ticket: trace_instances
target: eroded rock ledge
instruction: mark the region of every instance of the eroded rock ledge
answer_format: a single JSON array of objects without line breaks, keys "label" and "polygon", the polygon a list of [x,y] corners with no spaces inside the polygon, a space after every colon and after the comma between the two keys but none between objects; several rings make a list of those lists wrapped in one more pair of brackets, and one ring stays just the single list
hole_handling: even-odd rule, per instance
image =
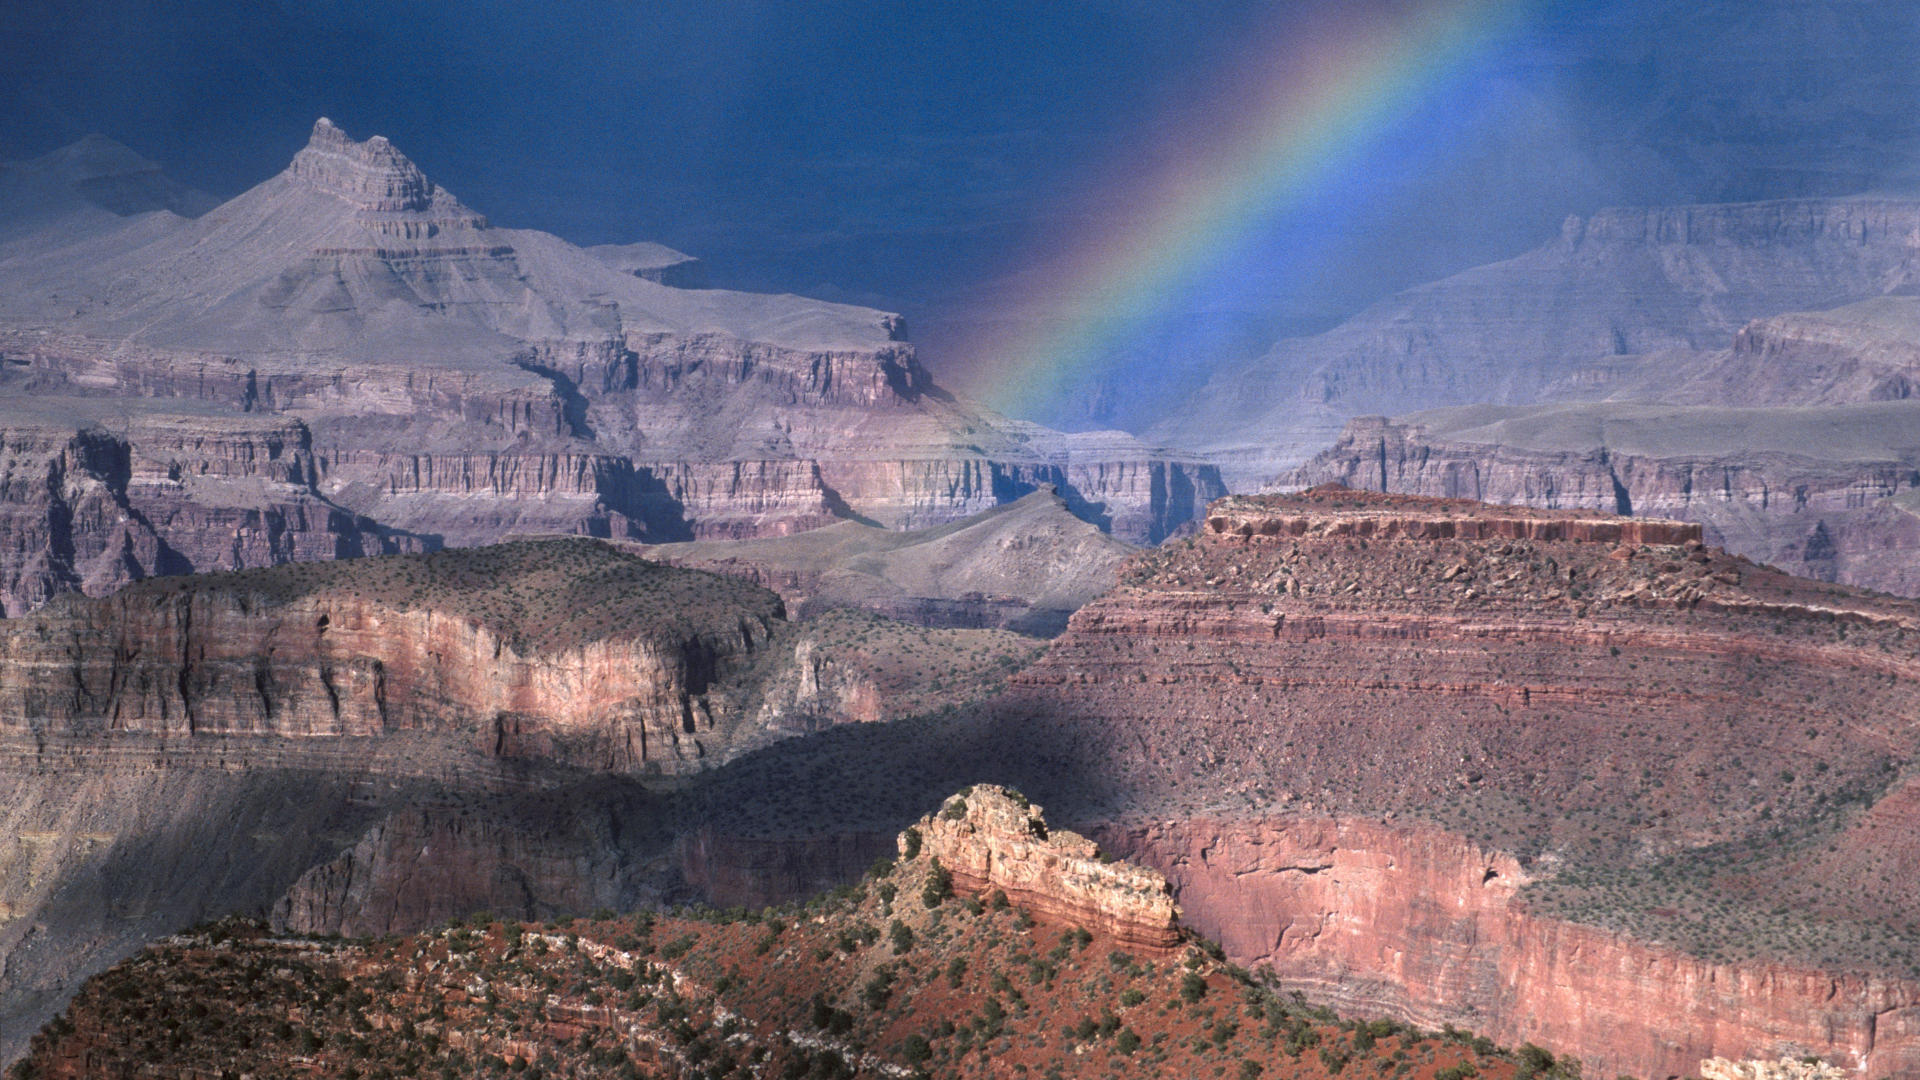
[{"label": "eroded rock ledge", "polygon": [[1330,484],[1289,496],[1240,496],[1217,501],[1209,510],[1205,526],[1210,533],[1255,538],[1345,537],[1388,540],[1536,540],[1642,545],[1677,545],[1702,541],[1701,524],[1661,519],[1629,518],[1592,511],[1541,510],[1514,506],[1495,506],[1463,499],[1396,496]]},{"label": "eroded rock ledge", "polygon": [[958,894],[977,897],[1001,891],[1011,902],[1048,921],[1094,928],[1135,949],[1169,952],[1180,944],[1179,910],[1166,877],[1155,871],[1127,863],[1103,860],[1095,842],[1075,832],[1048,828],[1041,808],[1011,789],[982,783],[962,792],[900,837],[899,849],[905,858],[932,857],[951,873],[952,886]]}]

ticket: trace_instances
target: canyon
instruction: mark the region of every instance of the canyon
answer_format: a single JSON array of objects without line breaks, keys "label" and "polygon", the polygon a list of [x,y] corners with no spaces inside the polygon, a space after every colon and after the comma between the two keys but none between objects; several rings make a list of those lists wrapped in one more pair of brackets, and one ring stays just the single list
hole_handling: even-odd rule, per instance
[{"label": "canyon", "polygon": [[[740,579],[669,567],[579,538],[139,580],[104,599],[64,593],[31,615],[0,622],[0,782],[9,793],[0,820],[0,1027],[9,1059],[84,977],[158,937],[210,916],[244,910],[300,932],[374,934],[411,930],[481,907],[528,918],[605,906],[625,908],[700,895],[697,866],[682,871],[675,852],[698,830],[678,805],[677,780],[798,734],[952,708],[993,692],[1034,653],[1034,641],[999,629],[925,629],[854,611],[792,624],[777,595]],[[856,866],[820,865],[807,882],[859,872],[870,853]]]},{"label": "canyon", "polygon": [[928,626],[997,627],[1050,636],[1064,630],[1070,614],[1112,586],[1119,567],[1136,548],[1074,515],[1068,501],[1048,485],[1013,502],[958,522],[916,530],[887,530],[857,522],[845,522],[785,537],[750,540],[659,544],[645,548],[647,556],[673,565],[739,576],[778,592],[796,618],[852,607]]},{"label": "canyon", "polygon": [[[1228,366],[1145,432],[1190,448],[1219,462],[1233,491],[1252,491],[1322,450],[1355,415],[1397,415],[1440,407],[1613,400],[1734,406],[1828,404],[1896,397],[1905,378],[1900,325],[1911,325],[1913,254],[1920,227],[1920,203],[1900,197],[1864,196],[1661,207],[1619,207],[1565,220],[1559,236],[1530,252],[1406,290],[1317,335],[1284,339],[1256,361]],[[1837,336],[1874,353],[1873,359],[1813,377],[1797,374],[1800,362],[1825,362]],[[1731,457],[1746,448],[1736,443],[1721,447]],[[1800,341],[1791,351],[1769,343]]]},{"label": "canyon", "polygon": [[[530,924],[480,911],[420,934],[356,941],[275,937],[257,922],[230,918],[172,936],[89,982],[69,1011],[37,1037],[22,1070],[34,1077],[189,1075],[228,1070],[259,1076],[292,1065],[311,1075],[357,1075],[361,1064],[434,1074],[703,1077],[722,1070],[752,1075],[857,1077],[1057,1075],[1094,1069],[1172,1078],[1225,1070],[1332,1078],[1354,1061],[1428,1079],[1469,1073],[1499,1080],[1541,1073],[1528,1059],[1455,1032],[1441,1037],[1388,1022],[1353,1022],[1283,997],[1221,960],[1210,944],[1174,939],[1154,951],[1069,920],[1058,907],[1025,909],[1007,891],[961,896],[962,881],[909,831],[899,837],[902,859],[877,863],[858,883],[794,908],[571,917]],[[1139,905],[1138,883],[1163,896],[1155,919],[1161,932],[1170,926],[1165,880],[1136,866],[1073,861],[1120,890],[1086,878],[1072,897],[1100,910]],[[962,792],[988,804],[1037,851],[1059,846],[1036,808],[1014,807],[1007,792]],[[982,866],[1014,833],[944,833],[941,851],[960,865]]]},{"label": "canyon", "polygon": [[[12,860],[40,867],[32,895],[9,896],[10,972],[38,973],[12,1016],[47,1016],[85,974],[191,918],[237,909],[299,933],[398,934],[479,908],[522,918],[703,900],[744,911],[801,901],[895,854],[938,866],[961,897],[1016,899],[1037,918],[1078,925],[1146,955],[1171,947],[1171,920],[1218,940],[1226,960],[1341,1011],[1544,1047],[1595,1075],[1690,1076],[1706,1061],[1814,1057],[1873,1076],[1920,1076],[1920,909],[1898,884],[1920,873],[1914,829],[1915,602],[1789,575],[1704,544],[1699,523],[1328,489],[1216,501],[1197,534],[1130,555],[1111,590],[1079,609],[1044,651],[977,651],[978,679],[911,710],[873,713],[871,691],[847,692],[800,647],[810,626],[855,643],[879,616],[846,609],[787,625],[776,597],[747,581],[653,566],[591,541],[570,541],[615,578],[659,583],[647,604],[609,601],[604,632],[579,594],[499,585],[443,617],[507,645],[480,665],[486,700],[572,685],[514,675],[513,658],[649,641],[642,624],[678,627],[692,596],[724,596],[683,679],[708,671],[705,694],[675,690],[696,731],[653,732],[644,709],[580,729],[522,703],[517,727],[487,712],[463,721],[446,689],[386,693],[414,704],[381,735],[264,735],[254,714],[212,714],[184,735],[131,673],[85,700],[115,703],[136,730],[50,731],[8,743],[30,790]],[[102,878],[166,880],[130,858],[128,826],[107,806],[52,797],[105,761],[203,805],[246,806],[247,837],[197,825],[197,844],[236,856],[302,825],[312,830],[243,877],[197,893],[101,945]],[[287,585],[235,590],[256,613],[288,609],[268,685],[295,689],[318,675],[294,662],[319,617],[299,577],[393,566],[375,595],[406,596],[404,570],[438,559],[509,560],[508,548],[290,566],[230,576]],[[64,597],[10,631],[24,658],[82,612],[122,602]],[[184,604],[197,577],[134,584],[123,602],[218,619],[217,603]],[[608,754],[609,731],[640,729],[647,745],[703,747],[650,765]],[[298,769],[341,796],[289,808],[257,802]],[[283,715],[294,732],[333,715],[289,691]],[[889,634],[1006,634],[886,623]],[[906,638],[887,638],[874,655],[907,655]],[[263,785],[216,798],[214,783]]]},{"label": "canyon", "polygon": [[[1017,787],[1102,848],[1167,876],[1185,924],[1220,940],[1228,958],[1351,1013],[1458,1028],[1579,1058],[1591,1075],[1695,1075],[1703,1060],[1814,1056],[1868,1075],[1912,1076],[1920,1066],[1920,964],[1904,882],[1920,869],[1911,833],[1916,609],[1911,601],[1799,578],[1704,545],[1698,523],[1329,489],[1292,496],[1238,497],[1214,504],[1200,535],[1141,553],[1006,692],[966,717],[840,730],[713,773],[701,812],[711,832],[764,846],[818,844],[904,819],[926,793],[985,780]],[[760,812],[744,797],[805,777],[805,789]]]},{"label": "canyon", "polygon": [[[1113,432],[1065,434],[995,415],[946,393],[921,368],[899,317],[851,306],[706,288],[695,261],[654,244],[579,249],[549,234],[497,227],[434,183],[384,138],[355,141],[325,119],[283,173],[210,210],[174,193],[152,162],[99,138],[9,170],[27,193],[0,202],[13,224],[0,241],[0,381],[9,399],[0,426],[9,455],[4,516],[30,531],[9,543],[0,606],[15,615],[64,590],[100,595],[141,576],[489,543],[522,535],[580,534],[651,541],[782,535],[849,519],[905,528],[953,521],[1051,485],[1081,517],[1139,543],[1174,532],[1224,490],[1211,464]],[[89,199],[107,181],[156,191],[144,201]]]},{"label": "canyon", "polygon": [[1920,594],[1920,520],[1914,513],[1920,476],[1920,411],[1911,400],[1891,400],[1847,405],[1739,408],[1618,403],[1456,408],[1411,414],[1403,418],[1365,417],[1351,421],[1332,445],[1276,482],[1281,489],[1333,482],[1370,490],[1555,508],[1585,508],[1687,519],[1702,524],[1708,542],[1798,575],[1907,595]]}]

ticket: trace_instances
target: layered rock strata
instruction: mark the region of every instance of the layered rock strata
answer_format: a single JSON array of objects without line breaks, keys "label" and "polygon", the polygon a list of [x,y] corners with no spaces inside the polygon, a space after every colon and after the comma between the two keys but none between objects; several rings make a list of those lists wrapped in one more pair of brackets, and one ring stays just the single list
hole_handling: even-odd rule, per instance
[{"label": "layered rock strata", "polygon": [[1351,417],[1482,403],[1513,405],[1619,396],[1652,401],[1687,400],[1721,404],[1809,404],[1894,396],[1908,375],[1888,368],[1889,355],[1847,373],[1810,380],[1819,392],[1781,395],[1795,380],[1745,364],[1757,378],[1715,377],[1716,394],[1675,399],[1671,394],[1717,360],[1747,324],[1793,312],[1821,311],[1906,291],[1913,284],[1912,238],[1920,228],[1920,202],[1897,198],[1859,197],[1609,210],[1565,221],[1561,236],[1534,251],[1405,291],[1320,334],[1283,340],[1257,360],[1224,369],[1147,431],[1149,437],[1196,449],[1221,463],[1234,490],[1253,490],[1319,451]]},{"label": "layered rock strata", "polygon": [[[1887,825],[1913,805],[1901,776],[1916,761],[1920,612],[1909,602],[1790,577],[1702,545],[1692,525],[1324,489],[1217,503],[1202,536],[1136,556],[1116,590],[1082,609],[1041,662],[1019,674],[978,741],[949,737],[979,755],[960,767],[1034,784],[1107,848],[1166,873],[1191,924],[1305,993],[1429,1025],[1451,1024],[1577,1056],[1599,1074],[1686,1075],[1705,1057],[1820,1056],[1871,1075],[1920,1076],[1920,968],[1911,963],[1913,906],[1887,888],[1920,868]],[[1827,847],[1849,874],[1793,873],[1788,868]]]},{"label": "layered rock strata", "polygon": [[[498,754],[568,761],[600,770],[675,771],[697,765],[730,722],[725,703],[708,695],[767,642],[779,600],[750,586],[663,568],[586,541],[536,543],[369,563],[364,568],[276,569],[211,580],[170,579],[123,591],[105,600],[62,601],[30,620],[7,622],[0,644],[0,732],[63,735],[129,731],[157,735],[371,736],[406,729],[470,732]],[[561,601],[521,592],[543,584],[581,605],[539,616],[526,607]],[[527,624],[541,618],[557,620],[536,633]]]},{"label": "layered rock strata", "polygon": [[[0,1056],[12,1056],[86,976],[160,935],[212,916],[239,910],[297,932],[375,935],[406,931],[483,908],[517,918],[762,895],[784,902],[853,877],[892,842],[892,829],[796,851],[710,828],[714,817],[678,792],[697,774],[801,734],[953,709],[992,692],[1039,644],[1000,630],[927,630],[852,611],[789,625],[777,595],[738,579],[662,566],[595,540],[567,539],[136,582],[103,599],[64,594],[33,614],[0,622],[0,901]],[[778,807],[777,786],[756,802]]]},{"label": "layered rock strata", "polygon": [[[676,287],[692,280],[683,256],[644,244],[589,252],[542,233],[497,228],[431,180],[385,139],[353,140],[324,119],[286,170],[204,216],[188,220],[163,210],[117,218],[87,203],[32,204],[34,219],[0,235],[0,428],[31,427],[42,446],[15,439],[16,475],[60,470],[61,447],[101,426],[117,431],[130,456],[164,460],[175,447],[150,425],[112,425],[115,410],[159,418],[214,440],[276,422],[310,459],[299,481],[317,519],[266,525],[296,539],[246,556],[281,561],[364,553],[354,531],[381,538],[373,550],[469,546],[536,534],[571,533],[652,541],[778,536],[853,518],[904,528],[951,521],[1053,484],[1080,517],[1137,541],[1156,541],[1184,525],[1224,488],[1208,463],[1113,432],[1071,436],[1011,420],[953,398],[927,377],[897,315],[795,298]],[[80,517],[71,555],[61,537],[32,534],[1,546],[54,566],[10,587],[9,609],[30,607],[56,591],[110,586],[156,573],[232,568],[184,539],[191,528],[135,538],[148,549],[95,568],[99,552],[126,547],[114,525]],[[188,486],[163,493],[177,516],[231,517],[238,504],[264,519],[282,511],[267,496]],[[14,491],[22,516],[63,514],[57,486]]]},{"label": "layered rock strata", "polygon": [[137,401],[120,407],[92,399],[37,398],[15,403],[0,424],[0,520],[14,539],[0,560],[0,612],[15,617],[68,590],[101,596],[134,580],[193,569],[229,570],[294,561],[344,558],[421,548],[420,538],[375,524],[330,500],[318,490],[320,467],[304,425],[292,418],[187,410],[154,410]]},{"label": "layered rock strata", "polygon": [[1443,410],[1396,420],[1372,417],[1353,420],[1332,446],[1276,482],[1282,489],[1331,482],[1363,489],[1560,509],[1598,509],[1698,521],[1708,542],[1800,575],[1910,595],[1920,594],[1920,519],[1913,510],[1920,502],[1920,407],[1906,400],[1799,410],[1603,405]]},{"label": "layered rock strata", "polygon": [[1154,870],[1101,858],[1097,844],[1079,834],[1047,825],[1042,809],[1014,791],[992,785],[975,785],[949,800],[940,811],[924,818],[898,839],[903,859],[931,858],[950,874],[952,889],[963,896],[982,897],[997,893],[1039,917],[1065,926],[1082,926],[1110,936],[1128,948],[1164,955],[1180,945],[1179,911],[1166,878]]}]

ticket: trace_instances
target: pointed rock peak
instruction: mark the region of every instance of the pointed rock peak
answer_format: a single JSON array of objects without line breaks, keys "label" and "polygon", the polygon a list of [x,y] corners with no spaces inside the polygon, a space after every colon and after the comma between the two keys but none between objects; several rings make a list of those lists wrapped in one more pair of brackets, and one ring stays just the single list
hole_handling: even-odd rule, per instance
[{"label": "pointed rock peak", "polygon": [[324,116],[315,123],[308,145],[294,156],[287,175],[314,188],[342,198],[365,212],[424,212],[433,207],[437,189],[413,163],[381,135],[357,142]]},{"label": "pointed rock peak", "polygon": [[25,164],[60,176],[71,181],[80,181],[120,175],[159,172],[159,166],[118,141],[98,133],[87,135],[61,148]]}]

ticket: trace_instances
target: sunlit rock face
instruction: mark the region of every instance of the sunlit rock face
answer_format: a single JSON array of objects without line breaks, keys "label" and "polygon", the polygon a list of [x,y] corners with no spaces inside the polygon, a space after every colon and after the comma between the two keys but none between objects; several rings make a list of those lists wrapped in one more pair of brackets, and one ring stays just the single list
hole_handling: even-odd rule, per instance
[{"label": "sunlit rock face", "polygon": [[[1534,1041],[1609,1075],[1684,1075],[1706,1057],[1816,1056],[1883,1076],[1920,1069],[1920,973],[1906,959],[1915,906],[1881,885],[1920,868],[1920,852],[1908,837],[1916,799],[1903,771],[1919,749],[1908,716],[1920,687],[1912,642],[1920,617],[1911,601],[1795,578],[1703,545],[1697,523],[1322,488],[1296,496],[1237,497],[1214,504],[1199,535],[1134,557],[1114,590],[1080,610],[1041,660],[1015,677],[989,739],[1005,739],[1008,776],[1028,757],[1063,777],[1046,801],[1105,849],[1167,875],[1187,922],[1306,994],[1432,1026],[1469,1026],[1503,1042]],[[1823,837],[1816,859],[1788,838],[1804,831]]]},{"label": "sunlit rock face", "polygon": [[[284,172],[195,219],[164,209],[164,183],[112,154],[75,152],[21,165],[20,190],[0,192],[0,382],[14,475],[0,506],[20,534],[0,602],[16,613],[66,589],[98,593],[150,575],[489,543],[520,535],[579,534],[653,541],[785,535],[852,518],[905,528],[951,521],[1053,485],[1081,518],[1140,543],[1174,532],[1224,489],[1210,464],[1112,432],[1066,436],[958,401],[930,381],[895,315],[844,305],[703,288],[687,257],[652,244],[583,250],[544,233],[498,228],[437,185],[385,138],[356,141],[324,119]],[[115,213],[71,192],[77,154],[156,190],[141,212]],[[231,483],[206,454],[277,470],[268,482]],[[70,461],[70,441],[132,463]]]}]

